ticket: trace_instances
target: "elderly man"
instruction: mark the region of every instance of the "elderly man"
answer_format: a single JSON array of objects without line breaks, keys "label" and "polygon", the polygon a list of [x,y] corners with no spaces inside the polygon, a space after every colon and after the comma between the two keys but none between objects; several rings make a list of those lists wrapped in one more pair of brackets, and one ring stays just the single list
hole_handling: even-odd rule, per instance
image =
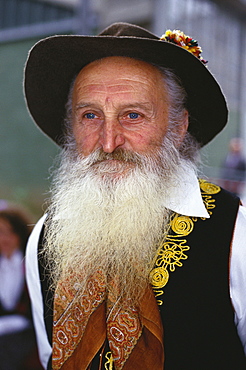
[{"label": "elderly man", "polygon": [[141,27],[117,22],[97,36],[54,36],[37,43],[31,51],[25,69],[25,91],[28,108],[37,125],[62,148],[60,165],[54,177],[50,206],[30,237],[27,254],[27,275],[32,302],[41,359],[45,368],[60,369],[193,369],[245,369],[246,331],[246,248],[244,239],[246,212],[237,198],[215,185],[197,179],[196,172],[199,148],[209,142],[227,123],[227,110],[224,97],[217,83],[206,67],[197,42],[179,31],[168,31],[160,39]]}]

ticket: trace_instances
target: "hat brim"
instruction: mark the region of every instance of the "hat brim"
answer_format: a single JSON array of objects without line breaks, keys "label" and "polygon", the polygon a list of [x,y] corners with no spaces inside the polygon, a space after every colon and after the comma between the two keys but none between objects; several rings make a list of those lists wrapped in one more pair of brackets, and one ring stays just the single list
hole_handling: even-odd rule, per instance
[{"label": "hat brim", "polygon": [[63,134],[65,113],[65,108],[71,83],[76,74],[86,65],[95,60],[111,56],[124,56],[143,60],[147,62],[172,69],[180,79],[187,93],[187,108],[190,116],[189,131],[199,142],[203,146],[213,139],[223,128],[227,124],[228,112],[225,99],[220,87],[205,65],[196,57],[181,47],[168,42],[157,39],[122,36],[66,36],[55,36],[39,41],[30,51],[25,68],[25,76],[24,87],[27,106],[34,120],[41,130],[59,145],[63,145]]}]

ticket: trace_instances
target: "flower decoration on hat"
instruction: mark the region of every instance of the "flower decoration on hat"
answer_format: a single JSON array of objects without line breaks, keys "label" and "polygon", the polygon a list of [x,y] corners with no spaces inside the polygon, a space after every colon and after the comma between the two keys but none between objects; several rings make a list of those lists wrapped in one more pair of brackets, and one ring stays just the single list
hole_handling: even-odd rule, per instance
[{"label": "flower decoration on hat", "polygon": [[173,43],[185,49],[191,53],[199,59],[202,63],[206,64],[208,62],[202,58],[201,55],[202,50],[197,41],[193,39],[189,36],[184,34],[183,32],[179,30],[175,30],[171,31],[172,30],[168,30],[161,36],[160,40],[163,40],[168,42]]}]

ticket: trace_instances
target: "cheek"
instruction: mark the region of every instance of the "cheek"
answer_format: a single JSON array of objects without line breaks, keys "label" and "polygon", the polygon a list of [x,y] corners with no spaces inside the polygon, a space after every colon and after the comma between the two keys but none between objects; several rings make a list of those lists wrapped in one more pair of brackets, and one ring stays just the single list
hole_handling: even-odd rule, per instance
[{"label": "cheek", "polygon": [[152,127],[146,132],[145,139],[150,145],[158,145],[162,144],[162,143],[167,131],[167,126],[163,125],[155,125]]},{"label": "cheek", "polygon": [[167,130],[159,130],[157,127],[153,128],[155,127],[152,128],[147,130],[143,130],[141,133],[133,135],[132,134],[130,139],[129,137],[129,141],[131,144],[131,148],[139,152],[147,152],[152,149],[158,147],[162,144],[166,131]]},{"label": "cheek", "polygon": [[87,155],[91,153],[95,148],[99,139],[100,135],[100,134],[99,130],[94,128],[95,129],[87,129],[80,127],[74,127],[73,132],[75,140],[77,145],[78,151],[84,155]]}]

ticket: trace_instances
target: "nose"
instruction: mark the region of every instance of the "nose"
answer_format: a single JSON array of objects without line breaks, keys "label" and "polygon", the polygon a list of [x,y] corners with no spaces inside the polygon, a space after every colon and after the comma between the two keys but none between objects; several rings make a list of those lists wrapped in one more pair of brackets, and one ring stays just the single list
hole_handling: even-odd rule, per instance
[{"label": "nose", "polygon": [[105,121],[102,129],[100,143],[104,152],[107,153],[111,153],[117,148],[123,145],[124,145],[125,141],[123,130],[119,122],[115,121],[113,122]]}]

